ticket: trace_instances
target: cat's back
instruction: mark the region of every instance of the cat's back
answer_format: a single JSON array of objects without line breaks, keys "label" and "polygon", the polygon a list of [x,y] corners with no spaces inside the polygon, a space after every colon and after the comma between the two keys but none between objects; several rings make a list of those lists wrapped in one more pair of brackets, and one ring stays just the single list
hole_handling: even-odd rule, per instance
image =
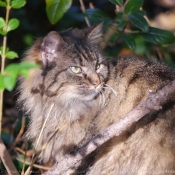
[{"label": "cat's back", "polygon": [[[94,165],[87,174],[91,175],[95,174],[106,175],[117,175],[122,174],[126,175],[165,174],[175,174],[175,98],[173,95],[163,107],[162,110],[154,112],[145,116],[120,136],[112,138],[109,142],[105,143],[97,152]],[[142,101],[146,100],[150,92],[154,93],[155,92],[170,82],[175,78],[175,74],[173,69],[159,63],[152,63],[152,62],[140,59],[121,58],[116,62],[111,63],[111,78],[108,84],[116,91],[117,95],[111,95],[110,100],[106,106],[105,110],[96,118],[96,122],[98,125],[99,132],[102,131],[110,125],[126,115],[131,110]]]}]

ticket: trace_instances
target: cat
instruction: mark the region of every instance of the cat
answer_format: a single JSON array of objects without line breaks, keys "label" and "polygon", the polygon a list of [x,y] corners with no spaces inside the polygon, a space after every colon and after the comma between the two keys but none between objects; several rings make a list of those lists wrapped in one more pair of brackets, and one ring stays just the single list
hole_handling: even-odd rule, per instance
[{"label": "cat", "polygon": [[[38,39],[30,49],[26,53],[24,60],[33,63],[38,63],[40,68],[31,70],[28,78],[21,77],[19,86],[20,94],[19,101],[23,106],[23,108],[30,117],[30,122],[26,137],[33,142],[33,146],[37,151],[41,150],[44,144],[48,144],[46,148],[40,153],[39,160],[44,163],[49,161],[53,163],[62,159],[64,155],[74,152],[77,148],[83,145],[94,136],[103,131],[109,126],[123,117],[131,110],[148,97],[149,91],[155,92],[170,82],[175,78],[175,71],[163,64],[157,63],[153,63],[146,59],[142,59],[134,57],[123,57],[111,60],[106,59],[98,45],[102,35],[102,23],[95,27],[91,27],[86,29],[70,29],[60,33],[53,31],[47,34],[44,38]],[[113,138],[101,146],[89,156],[86,157],[79,168],[75,170],[75,174],[102,175],[120,175],[175,174],[175,98],[173,95],[160,111],[154,112],[145,116],[121,135]]]}]

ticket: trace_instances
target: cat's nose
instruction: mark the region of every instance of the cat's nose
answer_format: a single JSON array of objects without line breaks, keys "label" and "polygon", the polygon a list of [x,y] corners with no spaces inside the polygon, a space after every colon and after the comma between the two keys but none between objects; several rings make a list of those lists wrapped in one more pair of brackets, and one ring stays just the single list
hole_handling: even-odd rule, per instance
[{"label": "cat's nose", "polygon": [[92,83],[94,87],[96,87],[101,83],[99,79],[98,80],[94,80]]}]

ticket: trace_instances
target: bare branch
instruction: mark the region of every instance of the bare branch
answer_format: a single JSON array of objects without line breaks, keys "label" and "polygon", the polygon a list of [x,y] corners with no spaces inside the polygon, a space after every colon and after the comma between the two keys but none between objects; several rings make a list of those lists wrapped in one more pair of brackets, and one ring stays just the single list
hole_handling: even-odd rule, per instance
[{"label": "bare branch", "polygon": [[[85,7],[83,0],[79,0],[80,2],[82,12],[85,13],[86,10]],[[85,16],[85,20],[88,27],[90,27],[91,26],[88,18],[86,17]]]},{"label": "bare branch", "polygon": [[[13,150],[17,143],[20,142],[22,138],[21,138],[24,132],[25,126],[25,121],[26,119],[23,115],[22,120],[21,128],[17,136],[10,149],[10,151]],[[12,126],[15,128],[17,124],[18,121],[19,123],[19,119],[15,124],[15,125]],[[13,130],[14,130],[14,129],[13,128]]]},{"label": "bare branch", "polygon": [[[43,166],[37,164],[33,164],[33,167],[40,169],[47,170],[49,169],[49,167]],[[27,165],[31,165],[31,162],[27,161],[25,161],[25,160],[18,157],[15,159],[19,161],[22,163],[24,163],[24,160]]]},{"label": "bare branch", "polygon": [[14,165],[8,152],[2,140],[0,138],[0,157],[9,175],[19,175],[19,174]]},{"label": "bare branch", "polygon": [[80,164],[82,159],[111,138],[115,136],[118,136],[129,127],[147,114],[152,111],[159,110],[163,107],[160,107],[171,97],[174,92],[175,94],[175,80],[169,84],[162,88],[162,89],[155,93],[150,92],[148,97],[146,101],[142,102],[136,107],[127,114],[126,116],[110,126],[104,131],[93,138],[87,143],[77,151],[75,155],[66,155],[65,158],[55,164],[52,168],[43,175],[60,174],[61,174],[71,168],[75,168],[76,167]]}]

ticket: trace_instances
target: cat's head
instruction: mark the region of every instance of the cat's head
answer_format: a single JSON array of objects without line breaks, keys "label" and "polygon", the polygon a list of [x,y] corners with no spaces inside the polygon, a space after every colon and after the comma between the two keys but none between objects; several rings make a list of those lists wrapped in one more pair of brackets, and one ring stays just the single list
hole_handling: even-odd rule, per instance
[{"label": "cat's head", "polygon": [[102,55],[98,46],[100,39],[102,35],[101,30],[101,24],[98,26],[86,29],[81,30],[77,29],[71,29],[64,32],[60,33],[53,31],[49,33],[46,37],[44,37],[40,46],[41,68],[43,72],[44,82],[44,93],[49,96],[50,95],[61,95],[65,98],[72,99],[85,100],[91,100],[97,96],[102,91],[103,87],[108,75],[108,69],[107,62]]}]

